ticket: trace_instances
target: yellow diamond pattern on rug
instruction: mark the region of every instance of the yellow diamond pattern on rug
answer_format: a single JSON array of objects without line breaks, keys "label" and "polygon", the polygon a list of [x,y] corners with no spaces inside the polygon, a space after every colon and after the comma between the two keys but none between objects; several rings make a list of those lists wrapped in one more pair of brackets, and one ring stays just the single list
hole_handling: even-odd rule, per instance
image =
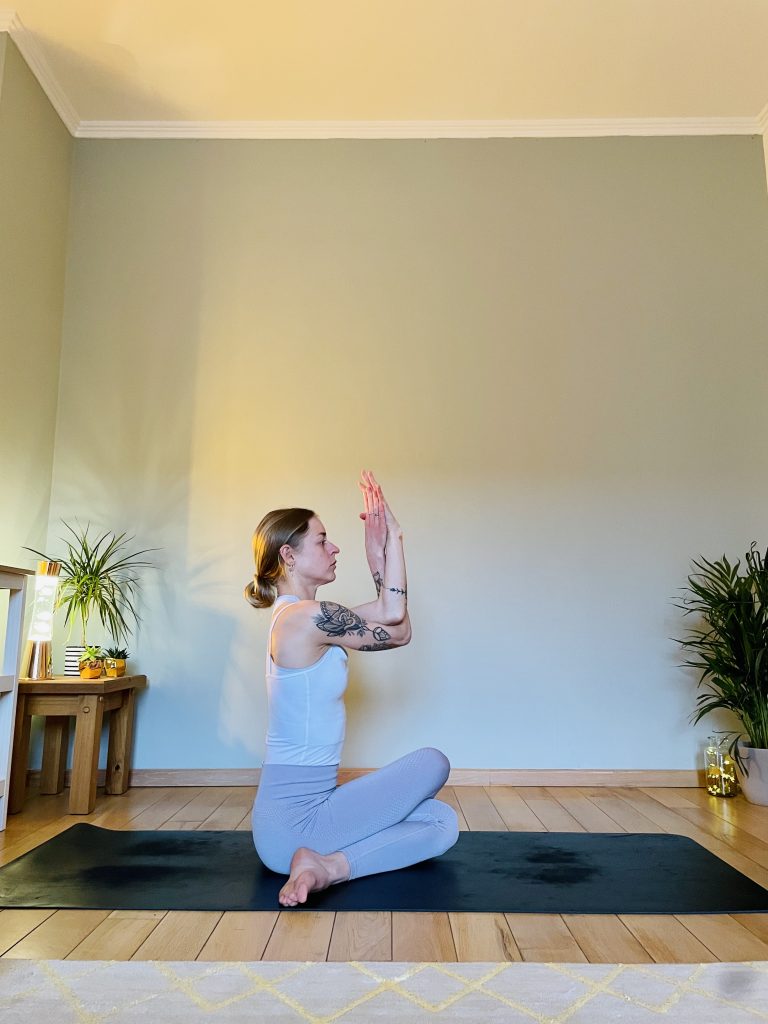
[{"label": "yellow diamond pattern on rug", "polygon": [[295,963],[101,962],[0,960],[0,1018],[4,1024],[26,1024],[33,1019],[55,1020],[57,1024],[192,1024],[215,1021],[219,1024],[238,1024],[261,1019],[284,1024],[368,1024],[372,1021],[424,1024],[428,1021],[502,1021],[506,1024],[597,1024],[618,1019],[635,1024],[672,1021],[676,1024],[699,1024],[719,1020],[734,1024],[768,1020],[768,962],[681,964],[389,963]]}]

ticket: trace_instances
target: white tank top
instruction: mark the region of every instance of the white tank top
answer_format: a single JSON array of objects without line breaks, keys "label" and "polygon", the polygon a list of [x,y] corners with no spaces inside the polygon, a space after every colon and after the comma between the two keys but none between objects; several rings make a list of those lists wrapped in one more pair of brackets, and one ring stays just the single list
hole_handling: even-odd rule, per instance
[{"label": "white tank top", "polygon": [[345,733],[345,715],[344,694],[347,684],[347,655],[345,649],[332,645],[321,658],[306,668],[291,669],[276,665],[271,657],[271,636],[276,620],[289,604],[300,600],[295,595],[283,595],[276,600],[267,640],[266,670],[269,716],[264,763],[308,765],[324,765],[339,764]]}]

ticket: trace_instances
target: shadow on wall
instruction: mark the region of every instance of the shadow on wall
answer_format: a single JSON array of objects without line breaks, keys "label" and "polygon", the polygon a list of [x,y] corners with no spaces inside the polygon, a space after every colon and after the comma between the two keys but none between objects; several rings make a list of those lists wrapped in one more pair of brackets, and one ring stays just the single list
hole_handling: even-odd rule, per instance
[{"label": "shadow on wall", "polygon": [[[208,611],[198,613],[189,591],[200,568],[190,564],[189,511],[196,410],[197,358],[200,342],[200,299],[204,230],[195,165],[185,168],[184,179],[168,181],[154,174],[151,147],[136,142],[135,191],[101,179],[98,147],[86,141],[78,143],[63,340],[60,393],[48,549],[58,551],[65,533],[60,521],[92,523],[95,531],[109,530],[133,536],[132,548],[159,548],[149,556],[159,568],[144,571],[138,608],[142,623],[129,643],[131,669],[147,673],[151,685],[138,704],[137,737],[150,728],[145,722],[160,721],[169,736],[174,733],[174,714],[167,713],[165,690],[184,686],[183,667]],[[54,669],[62,672],[66,632],[61,614],[57,623]],[[98,623],[90,642],[110,642]]]},{"label": "shadow on wall", "polygon": [[[126,46],[106,41],[111,33],[102,17],[102,27],[97,29],[99,40],[98,59],[87,58],[81,53],[61,44],[35,27],[35,38],[40,45],[55,77],[64,87],[67,95],[81,120],[145,120],[146,105],[151,105],[154,120],[178,120],[188,115],[185,111],[162,100],[157,87],[158,79],[170,69],[155,63],[141,64]],[[99,8],[95,7],[90,16],[91,25],[98,18]]]}]

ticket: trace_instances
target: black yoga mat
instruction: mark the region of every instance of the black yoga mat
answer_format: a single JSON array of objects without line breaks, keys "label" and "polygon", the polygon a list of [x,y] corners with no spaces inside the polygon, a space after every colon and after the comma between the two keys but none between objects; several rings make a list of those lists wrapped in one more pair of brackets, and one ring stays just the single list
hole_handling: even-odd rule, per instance
[{"label": "black yoga mat", "polygon": [[[444,855],[407,868],[359,878],[310,895],[304,909],[336,911],[414,911],[601,914],[768,912],[768,892],[688,837],[668,834],[462,832],[456,845]],[[277,895],[286,878],[269,870],[259,861],[249,832],[205,831],[116,831],[80,823],[0,869],[0,907],[183,910],[278,910]]]}]

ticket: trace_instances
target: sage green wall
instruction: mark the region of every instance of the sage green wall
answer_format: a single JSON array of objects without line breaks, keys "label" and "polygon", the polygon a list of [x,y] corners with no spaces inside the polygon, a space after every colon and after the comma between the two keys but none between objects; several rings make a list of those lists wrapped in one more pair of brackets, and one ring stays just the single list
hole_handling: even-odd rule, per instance
[{"label": "sage green wall", "polygon": [[3,496],[0,506],[0,564],[29,565],[34,558],[22,550],[22,545],[43,546],[47,535],[57,405],[64,281],[73,140],[8,35],[0,32],[0,365],[2,369],[2,394],[0,402],[0,468]]},{"label": "sage green wall", "polygon": [[252,529],[266,509],[294,503],[315,507],[341,549],[337,581],[326,596],[352,604],[368,599],[356,476],[362,465],[376,469],[405,528],[414,636],[405,650],[352,657],[345,765],[381,765],[420,745],[440,746],[456,767],[694,768],[701,739],[717,721],[690,726],[696,681],[677,667],[682,619],[671,603],[695,556],[743,553],[753,538],[766,545],[767,453],[768,199],[759,137],[456,141],[77,141],[52,518],[73,517],[137,534],[137,544],[161,547],[162,572],[147,576],[143,629],[130,648],[152,684],[140,703],[135,764],[142,768],[228,768],[260,765],[265,727],[263,659],[267,617],[244,604]]}]

